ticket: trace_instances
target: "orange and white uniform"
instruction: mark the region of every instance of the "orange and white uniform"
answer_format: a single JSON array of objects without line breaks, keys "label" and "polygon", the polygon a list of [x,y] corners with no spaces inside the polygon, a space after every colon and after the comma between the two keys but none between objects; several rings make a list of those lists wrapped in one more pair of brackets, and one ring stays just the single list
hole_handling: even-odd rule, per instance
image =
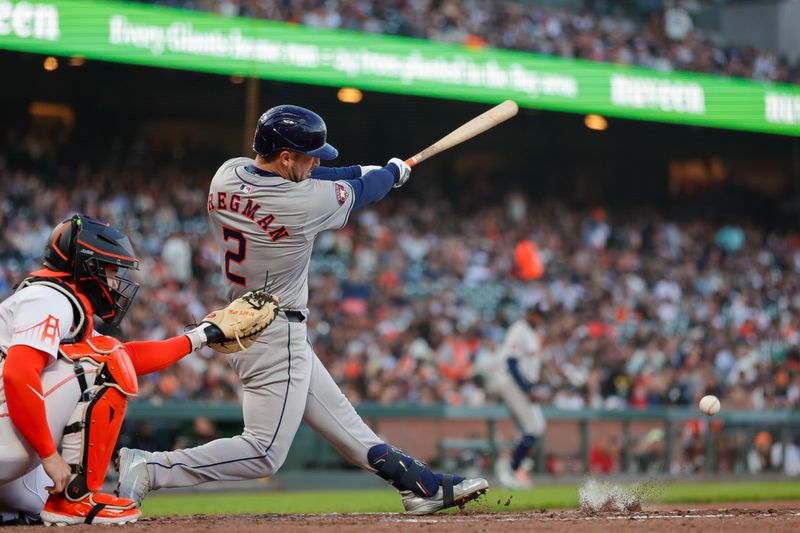
[{"label": "orange and white uniform", "polygon": [[[56,280],[64,275],[49,271],[39,271],[33,275],[55,278],[53,285],[47,283],[24,286],[0,304],[0,512],[40,513],[48,496],[45,487],[53,484],[40,465],[40,459],[55,453],[59,442],[63,445],[62,455],[68,463],[79,462],[70,460],[80,458],[81,436],[65,437],[65,429],[82,421],[87,398],[85,391],[92,392],[98,366],[82,359],[76,362],[58,353],[64,341],[101,340],[92,329],[92,312],[89,302],[73,289],[72,296],[56,287],[66,285]],[[132,342],[121,345],[129,356],[136,376],[165,368],[192,351],[192,344],[186,335],[163,341]],[[135,389],[135,374],[131,378]],[[80,338],[70,338],[80,333]],[[101,337],[110,342],[114,339]]]}]

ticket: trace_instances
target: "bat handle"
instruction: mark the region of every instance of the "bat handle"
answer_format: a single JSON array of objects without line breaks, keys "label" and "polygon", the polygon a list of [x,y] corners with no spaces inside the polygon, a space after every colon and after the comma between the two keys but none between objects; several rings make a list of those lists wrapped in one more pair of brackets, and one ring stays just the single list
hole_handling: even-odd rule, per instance
[{"label": "bat handle", "polygon": [[416,159],[413,157],[406,159],[405,162],[409,167],[413,168],[417,163]]}]

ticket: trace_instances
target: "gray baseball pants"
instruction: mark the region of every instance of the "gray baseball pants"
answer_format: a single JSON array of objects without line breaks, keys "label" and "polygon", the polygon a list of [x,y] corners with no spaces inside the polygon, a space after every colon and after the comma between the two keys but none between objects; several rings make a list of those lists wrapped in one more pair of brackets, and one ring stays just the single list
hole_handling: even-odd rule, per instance
[{"label": "gray baseball pants", "polygon": [[363,421],[322,364],[307,339],[306,323],[291,322],[281,313],[252,347],[229,357],[230,363],[243,383],[244,434],[231,438],[222,438],[195,448],[147,454],[147,466],[152,489],[190,486],[209,481],[254,479],[274,475],[284,462],[301,421],[307,424],[324,438],[351,463],[371,471],[366,454],[372,446],[383,442]]}]

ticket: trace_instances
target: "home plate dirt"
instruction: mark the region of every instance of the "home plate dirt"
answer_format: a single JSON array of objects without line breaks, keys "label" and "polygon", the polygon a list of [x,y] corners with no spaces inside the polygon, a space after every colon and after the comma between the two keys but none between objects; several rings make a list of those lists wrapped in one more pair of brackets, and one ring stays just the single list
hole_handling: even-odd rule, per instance
[{"label": "home plate dirt", "polygon": [[[642,510],[633,512],[601,511],[588,514],[579,510],[548,510],[528,512],[501,512],[491,513],[467,510],[451,514],[415,517],[403,514],[232,515],[202,515],[175,517],[144,517],[138,522],[113,531],[144,532],[150,533],[227,532],[252,533],[256,531],[295,532],[328,532],[341,531],[361,533],[376,533],[406,531],[425,533],[431,531],[452,532],[454,528],[463,533],[501,531],[505,533],[539,531],[568,532],[578,531],[603,532],[612,530],[616,533],[632,531],[672,532],[679,528],[697,531],[717,531],[751,533],[755,531],[786,532],[800,531],[800,502],[759,502],[739,504],[644,505]],[[76,533],[84,531],[98,533],[98,526],[72,526],[67,531]],[[7,527],[3,533],[34,531],[29,527]],[[112,531],[107,527],[101,531]]]}]

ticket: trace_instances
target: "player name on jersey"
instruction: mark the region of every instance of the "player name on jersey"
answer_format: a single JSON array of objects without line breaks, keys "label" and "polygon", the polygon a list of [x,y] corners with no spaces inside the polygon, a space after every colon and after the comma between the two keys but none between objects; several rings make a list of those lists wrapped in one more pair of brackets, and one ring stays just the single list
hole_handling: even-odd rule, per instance
[{"label": "player name on jersey", "polygon": [[223,210],[238,213],[256,223],[261,230],[270,236],[272,241],[277,241],[289,235],[289,233],[285,226],[275,227],[270,228],[275,220],[275,216],[271,214],[266,214],[262,216],[257,212],[262,208],[249,197],[242,206],[242,199],[240,195],[235,193],[229,195],[227,192],[211,192],[208,197],[207,209],[209,213],[215,210]]}]

